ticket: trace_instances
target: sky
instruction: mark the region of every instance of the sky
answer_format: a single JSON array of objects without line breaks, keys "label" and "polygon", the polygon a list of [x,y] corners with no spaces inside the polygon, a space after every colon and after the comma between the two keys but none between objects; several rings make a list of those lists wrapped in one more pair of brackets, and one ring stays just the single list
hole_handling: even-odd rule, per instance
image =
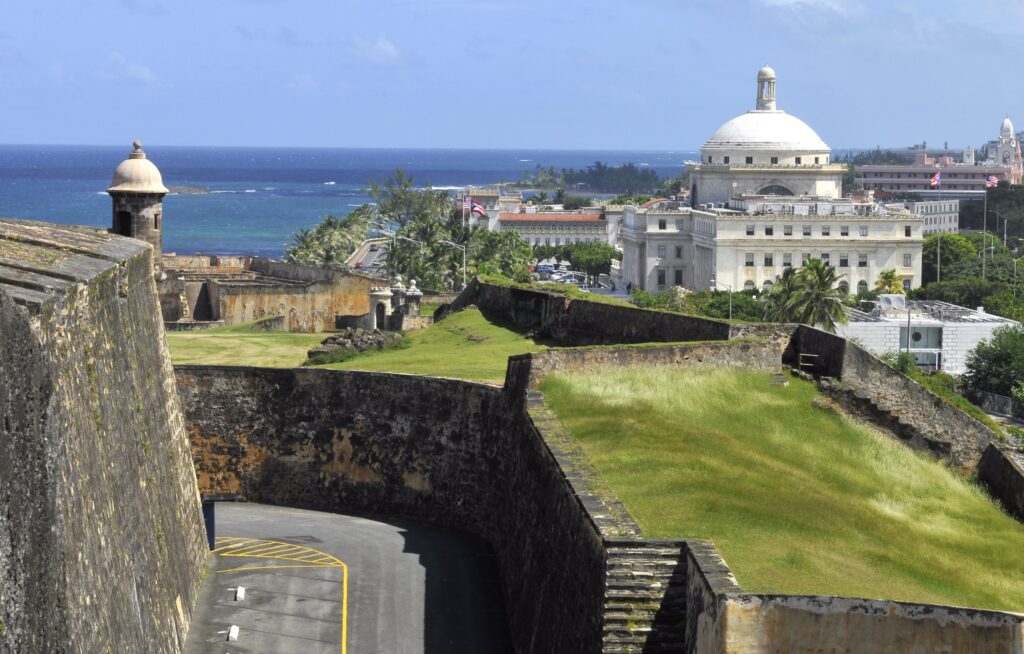
[{"label": "sky", "polygon": [[135,139],[163,145],[342,147],[506,148],[694,150],[728,119],[754,107],[756,71],[767,62],[778,72],[778,106],[810,124],[834,148],[905,146],[925,140],[931,145],[976,146],[995,137],[1006,114],[1024,129],[1024,94],[1016,70],[1024,57],[1024,0],[204,0],[0,0],[0,144],[123,144]]}]

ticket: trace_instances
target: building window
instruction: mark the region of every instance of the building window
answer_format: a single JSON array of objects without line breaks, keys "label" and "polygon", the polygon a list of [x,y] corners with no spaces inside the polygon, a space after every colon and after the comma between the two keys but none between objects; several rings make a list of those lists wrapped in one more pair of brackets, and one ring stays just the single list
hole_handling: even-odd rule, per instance
[{"label": "building window", "polygon": [[748,164],[752,164],[754,163],[753,158],[752,156],[749,156],[745,157],[745,163]]},{"label": "building window", "polygon": [[659,245],[657,248],[657,254],[659,259],[664,259],[666,256],[666,246],[664,245]]},{"label": "building window", "polygon": [[866,268],[868,264],[868,258],[866,254],[858,254],[858,268]]},{"label": "building window", "polygon": [[819,157],[815,156],[817,157],[814,157],[814,162],[815,164],[819,164]]},{"label": "building window", "polygon": [[712,156],[709,155],[708,158],[708,163],[711,164],[712,162]]},{"label": "building window", "polygon": [[674,272],[674,284],[678,286],[683,286],[683,271],[680,269],[675,269]]},{"label": "building window", "polygon": [[765,226],[764,231],[765,236],[773,236],[774,232],[774,230],[773,226]]},{"label": "building window", "polygon": [[802,228],[802,233],[804,237],[810,237],[811,235],[811,225],[803,225]]},{"label": "building window", "polygon": [[861,237],[867,237],[869,233],[868,226],[864,225],[860,225],[862,226],[859,226],[859,233]]},{"label": "building window", "polygon": [[784,225],[784,235],[787,236],[792,236],[793,230],[792,225]]},{"label": "building window", "polygon": [[663,230],[667,229],[667,223],[666,219],[663,219],[663,218],[658,220],[658,228],[659,230]]},{"label": "building window", "polygon": [[666,275],[665,270],[661,269],[657,269],[657,285],[660,287],[664,287],[666,282]]},{"label": "building window", "polygon": [[840,236],[845,237],[849,236],[849,226],[847,225],[844,225],[840,226]]},{"label": "building window", "polygon": [[746,235],[749,236],[753,236],[755,233],[755,226],[753,225],[746,225]]},{"label": "building window", "polygon": [[912,267],[912,253],[905,253],[903,256],[903,267]]},{"label": "building window", "polygon": [[858,294],[862,294],[867,292],[868,288],[868,284],[866,280],[860,280],[857,286]]},{"label": "building window", "polygon": [[802,253],[801,256],[801,265],[806,265],[806,264],[810,258],[810,257],[809,253]]},{"label": "building window", "polygon": [[830,257],[829,253],[821,253],[820,259],[825,265],[829,265],[830,263]]},{"label": "building window", "polygon": [[772,156],[774,157],[770,157],[770,163],[773,164],[778,164],[778,157],[776,156]]},{"label": "building window", "polygon": [[792,255],[789,253],[783,253],[783,267],[792,267]]},{"label": "building window", "polygon": [[905,231],[905,237],[911,237],[912,233],[912,228],[910,225],[906,225],[905,228],[904,233]]},{"label": "building window", "polygon": [[675,246],[675,257],[680,260],[683,256],[682,250],[683,250],[682,246]]},{"label": "building window", "polygon": [[830,236],[830,226],[828,225],[822,225],[821,228],[821,232],[822,236]]},{"label": "building window", "polygon": [[561,244],[561,240],[560,238],[556,238],[555,241],[555,245],[557,246]]},{"label": "building window", "polygon": [[847,253],[841,253],[839,256],[839,267],[844,268],[849,267],[849,261]]},{"label": "building window", "polygon": [[764,266],[769,267],[774,267],[773,259],[773,255],[769,253],[764,255]]},{"label": "building window", "polygon": [[729,164],[730,162],[730,157],[728,156],[724,156],[723,161],[724,164]]},{"label": "building window", "polygon": [[154,217],[154,229],[159,230],[161,227],[161,213],[159,212],[155,212]]},{"label": "building window", "polygon": [[745,253],[745,267],[754,267],[754,253]]},{"label": "building window", "polygon": [[800,165],[802,162],[802,158],[798,156],[796,157],[795,158],[795,164]]}]

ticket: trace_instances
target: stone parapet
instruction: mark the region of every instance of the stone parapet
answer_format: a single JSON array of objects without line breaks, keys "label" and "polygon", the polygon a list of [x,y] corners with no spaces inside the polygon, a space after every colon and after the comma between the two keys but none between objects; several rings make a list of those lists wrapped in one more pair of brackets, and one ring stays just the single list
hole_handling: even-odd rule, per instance
[{"label": "stone parapet", "polygon": [[97,230],[0,219],[0,626],[0,652],[181,652],[208,553],[199,498],[163,331],[153,274],[153,251],[147,243]]}]

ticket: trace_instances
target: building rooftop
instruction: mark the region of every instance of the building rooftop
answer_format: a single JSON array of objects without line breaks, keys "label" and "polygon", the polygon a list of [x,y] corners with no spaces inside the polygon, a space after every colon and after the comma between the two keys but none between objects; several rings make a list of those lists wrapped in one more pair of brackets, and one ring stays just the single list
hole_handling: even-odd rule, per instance
[{"label": "building rooftop", "polygon": [[849,322],[882,322],[905,323],[907,319],[907,309],[909,305],[911,321],[931,320],[943,323],[995,323],[1013,325],[1016,321],[991,314],[941,301],[925,300],[907,300],[901,295],[882,295],[873,309],[869,312],[856,309],[848,309]]},{"label": "building rooftop", "polygon": [[502,223],[511,223],[522,222],[527,223],[550,222],[605,222],[605,218],[601,213],[569,212],[545,212],[541,213],[501,213],[498,220]]}]

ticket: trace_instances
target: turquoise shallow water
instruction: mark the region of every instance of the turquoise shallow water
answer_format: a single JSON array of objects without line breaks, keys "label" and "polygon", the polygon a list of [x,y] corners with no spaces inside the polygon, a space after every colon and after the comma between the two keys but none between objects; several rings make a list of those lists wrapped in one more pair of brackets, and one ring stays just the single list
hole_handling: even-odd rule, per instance
[{"label": "turquoise shallow water", "polygon": [[[277,257],[295,230],[316,224],[325,213],[344,214],[369,200],[363,191],[371,180],[380,180],[401,167],[419,183],[442,187],[457,187],[515,180],[538,165],[581,169],[595,162],[646,164],[664,177],[677,174],[686,160],[697,158],[697,152],[633,151],[327,149],[251,148],[208,148],[144,145],[148,157],[161,169],[166,186],[194,186],[209,189],[210,193],[170,195],[165,199],[164,249],[184,254],[203,252],[229,254],[246,253]],[[123,146],[0,146],[0,216],[107,227],[110,223],[111,202],[105,191],[115,166],[126,157],[131,147]]]}]

